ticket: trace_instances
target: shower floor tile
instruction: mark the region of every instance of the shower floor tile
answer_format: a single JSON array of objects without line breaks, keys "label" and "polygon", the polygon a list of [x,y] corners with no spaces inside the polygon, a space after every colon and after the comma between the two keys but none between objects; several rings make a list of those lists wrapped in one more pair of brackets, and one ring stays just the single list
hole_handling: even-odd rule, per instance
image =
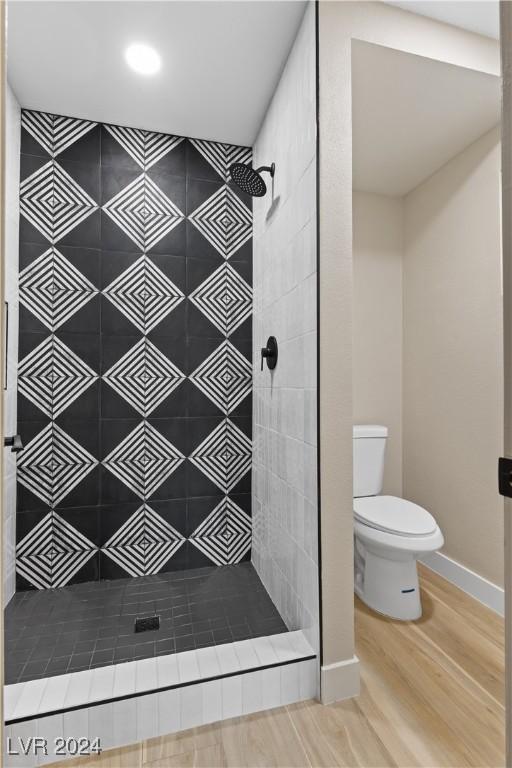
[{"label": "shower floor tile", "polygon": [[[109,581],[93,582],[55,589],[19,592],[14,595],[5,612],[5,683],[9,684],[133,660],[283,632],[288,630],[250,562],[237,565],[205,568]],[[160,615],[160,629],[135,633],[135,618]]]}]

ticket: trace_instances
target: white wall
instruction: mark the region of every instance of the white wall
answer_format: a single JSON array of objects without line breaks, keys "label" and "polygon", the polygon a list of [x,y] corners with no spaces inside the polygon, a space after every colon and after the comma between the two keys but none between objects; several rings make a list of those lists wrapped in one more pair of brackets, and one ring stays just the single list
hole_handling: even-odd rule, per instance
[{"label": "white wall", "polygon": [[503,453],[503,389],[500,216],[500,147],[497,128],[479,139],[404,198],[404,491],[405,496],[432,511],[445,535],[444,553],[499,585],[503,584],[503,502],[497,491],[497,458]]},{"label": "white wall", "polygon": [[[378,2],[322,2],[318,4],[319,76],[319,189],[320,215],[319,219],[320,369],[321,540],[322,558],[322,613],[324,664],[341,668],[353,659],[354,649],[353,598],[352,404],[352,314],[353,298],[352,275],[352,87],[351,56],[353,40],[361,40],[387,46],[496,75],[500,73],[499,42]],[[340,678],[337,697],[355,694]]]},{"label": "white wall", "polygon": [[387,447],[384,492],[403,496],[432,511],[445,536],[444,554],[499,585],[503,584],[503,504],[497,493],[496,460],[503,451],[503,373],[499,198],[500,148],[498,129],[491,130],[463,151],[402,199],[355,192],[353,201],[354,315],[354,422],[381,422],[390,426],[390,439]]},{"label": "white wall", "polygon": [[[16,385],[18,350],[18,275],[19,241],[19,189],[20,167],[20,107],[10,87],[6,83],[5,98],[5,125],[6,147],[5,184],[5,300],[8,304],[8,335],[7,388],[4,392],[4,435],[12,435],[16,433],[17,425],[17,390]],[[15,592],[15,566],[16,466],[15,455],[8,449],[4,449],[4,455],[4,530],[4,591],[3,600],[5,606]]]},{"label": "white wall", "polygon": [[354,191],[353,202],[353,269],[354,295],[353,337],[354,341],[353,388],[354,423],[384,424],[388,427],[389,435],[387,446],[383,494],[402,496],[402,262],[403,240],[403,203],[401,198]]},{"label": "white wall", "polygon": [[[253,536],[252,560],[265,586],[289,629],[304,629],[313,647],[318,648],[318,553],[316,419],[317,400],[316,321],[316,184],[315,25],[314,6],[311,2],[307,8],[302,25],[255,144],[253,160],[255,166],[276,163],[275,179],[266,196],[254,201],[254,232],[253,251],[254,273],[254,381]],[[270,335],[276,336],[279,346],[279,361],[272,375],[266,366],[261,373],[259,351]]]}]

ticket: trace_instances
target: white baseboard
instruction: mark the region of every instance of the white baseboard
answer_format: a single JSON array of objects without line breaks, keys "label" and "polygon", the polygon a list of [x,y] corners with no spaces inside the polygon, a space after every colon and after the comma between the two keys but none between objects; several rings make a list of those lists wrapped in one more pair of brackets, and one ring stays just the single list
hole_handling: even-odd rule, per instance
[{"label": "white baseboard", "polygon": [[360,678],[359,659],[355,655],[350,659],[321,667],[321,700],[322,704],[329,704],[346,699],[358,696],[360,692]]},{"label": "white baseboard", "polygon": [[500,615],[504,616],[504,590],[500,587],[449,557],[439,552],[435,552],[420,559],[422,563],[468,594]]}]

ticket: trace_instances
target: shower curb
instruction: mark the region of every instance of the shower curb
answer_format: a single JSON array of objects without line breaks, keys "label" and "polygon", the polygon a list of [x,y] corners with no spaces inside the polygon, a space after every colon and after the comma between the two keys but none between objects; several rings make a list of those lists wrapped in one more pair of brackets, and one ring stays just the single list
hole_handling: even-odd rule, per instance
[{"label": "shower curb", "polygon": [[86,708],[90,708],[151,695],[171,690],[181,689],[223,679],[240,676],[271,669],[284,667],[289,665],[316,659],[316,654],[310,654],[285,661],[261,666],[244,669],[234,672],[216,675],[195,680],[191,680],[166,686],[104,699],[53,710],[45,711],[24,717],[4,720],[5,726],[15,725],[32,721],[45,717],[50,717],[80,710]]},{"label": "shower curb", "polygon": [[[63,700],[59,706],[55,700],[55,682],[52,691],[53,699],[45,708],[43,691],[48,681],[56,681],[57,677],[17,684],[18,700],[13,699],[15,686],[6,686],[6,744],[12,754],[4,754],[4,764],[9,767],[41,765],[74,757],[69,753],[56,755],[52,747],[58,742],[65,744],[77,739],[99,740],[103,751],[217,722],[318,697],[319,685],[319,667],[317,657],[301,630],[277,635],[232,643],[90,670],[90,674],[110,678],[112,687],[117,674],[118,686],[124,681],[124,691],[118,695],[114,693],[89,700],[74,695],[71,701],[66,691],[60,692]],[[174,663],[181,672],[201,669],[201,673],[159,685],[147,673],[150,666],[159,664],[161,669]],[[17,746],[29,743],[36,737],[44,740],[49,754],[30,755],[13,754]],[[126,680],[135,680],[134,669],[131,665],[137,665],[149,684],[139,690],[131,689]],[[83,675],[79,682],[86,682],[84,672],[69,674],[68,691],[73,675]],[[217,672],[210,673],[212,662],[216,659]],[[35,705],[32,696],[37,690],[41,691]],[[225,668],[235,660],[238,665],[237,669]],[[270,651],[275,659],[268,659]]]}]

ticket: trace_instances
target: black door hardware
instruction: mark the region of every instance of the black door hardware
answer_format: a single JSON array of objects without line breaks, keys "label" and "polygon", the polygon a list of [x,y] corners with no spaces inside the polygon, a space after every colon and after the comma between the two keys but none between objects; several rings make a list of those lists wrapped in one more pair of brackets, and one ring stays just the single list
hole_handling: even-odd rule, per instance
[{"label": "black door hardware", "polygon": [[498,467],[498,475],[499,491],[500,495],[507,497],[512,497],[512,459],[500,457]]},{"label": "black door hardware", "polygon": [[261,369],[263,372],[263,360],[266,359],[268,368],[272,370],[276,367],[278,358],[278,346],[276,338],[274,336],[270,336],[267,341],[266,347],[261,348]]},{"label": "black door hardware", "polygon": [[15,436],[4,437],[4,447],[11,447],[11,452],[17,453],[21,451],[23,447],[22,441],[20,435],[13,435]]}]

